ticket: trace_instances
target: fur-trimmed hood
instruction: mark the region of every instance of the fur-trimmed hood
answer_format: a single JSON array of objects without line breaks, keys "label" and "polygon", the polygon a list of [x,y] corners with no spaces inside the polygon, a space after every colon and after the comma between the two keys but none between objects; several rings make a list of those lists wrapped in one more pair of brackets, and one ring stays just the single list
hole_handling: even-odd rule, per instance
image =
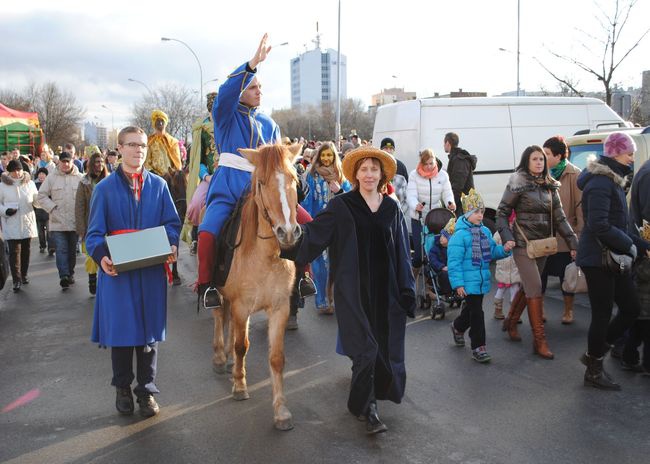
[{"label": "fur-trimmed hood", "polygon": [[625,177],[633,171],[629,167],[608,158],[602,158],[590,161],[584,171],[579,176],[577,180],[577,185],[579,189],[583,190],[589,181],[595,176],[604,176],[610,179],[622,188],[626,188],[628,181]]},{"label": "fur-trimmed hood", "polygon": [[538,182],[532,175],[524,171],[516,171],[511,175],[507,185],[507,189],[515,193],[520,193],[534,190],[541,187],[551,190],[559,190],[561,183],[547,176],[542,183]]},{"label": "fur-trimmed hood", "polygon": [[27,184],[31,180],[30,173],[23,171],[22,179],[15,179],[11,177],[9,172],[3,172],[1,176],[1,180],[4,184],[12,186],[16,185],[18,183],[23,184]]}]

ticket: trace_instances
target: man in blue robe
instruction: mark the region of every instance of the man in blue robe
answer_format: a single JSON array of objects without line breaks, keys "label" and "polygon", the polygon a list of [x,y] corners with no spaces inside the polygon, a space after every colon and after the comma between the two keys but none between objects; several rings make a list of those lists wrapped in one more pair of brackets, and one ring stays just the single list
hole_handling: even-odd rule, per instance
[{"label": "man in blue robe", "polygon": [[89,254],[99,266],[92,335],[92,341],[102,346],[111,348],[113,374],[112,385],[117,388],[116,407],[121,414],[133,414],[134,406],[131,385],[133,378],[133,352],[137,358],[137,385],[134,389],[142,416],[149,417],[158,413],[159,407],[153,396],[158,390],[155,384],[157,361],[157,342],[165,340],[166,327],[167,295],[166,269],[162,264],[119,273],[115,271],[106,242],[105,236],[164,226],[171,248],[167,264],[174,262],[179,239],[181,223],[166,183],[163,179],[143,168],[146,157],[147,137],[142,129],[133,126],[122,129],[118,136],[118,149],[122,156],[122,162],[114,173],[97,184],[91,199],[89,222],[86,238],[86,247]]},{"label": "man in blue robe", "polygon": [[221,306],[221,298],[214,287],[213,274],[215,259],[216,238],[225,222],[234,210],[237,202],[249,184],[253,166],[237,152],[238,148],[256,148],[262,144],[279,143],[281,138],[278,125],[267,115],[259,111],[262,96],[261,85],[256,76],[257,66],[264,61],[272,47],[267,45],[268,35],[265,33],[254,56],[251,60],[237,68],[220,87],[212,111],[216,147],[220,155],[219,166],[210,183],[206,201],[206,213],[199,229],[198,250],[199,263],[198,292],[206,308],[215,308]]}]

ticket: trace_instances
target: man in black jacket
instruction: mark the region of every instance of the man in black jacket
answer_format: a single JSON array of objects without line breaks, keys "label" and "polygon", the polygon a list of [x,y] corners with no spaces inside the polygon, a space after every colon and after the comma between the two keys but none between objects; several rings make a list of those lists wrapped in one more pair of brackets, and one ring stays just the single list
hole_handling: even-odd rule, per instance
[{"label": "man in black jacket", "polygon": [[464,213],[462,209],[461,194],[468,194],[470,189],[474,188],[473,173],[476,167],[477,161],[476,156],[472,155],[464,149],[458,147],[459,141],[459,137],[456,133],[450,132],[444,136],[444,151],[448,154],[449,158],[447,170],[454,196],[457,216],[459,217]]}]

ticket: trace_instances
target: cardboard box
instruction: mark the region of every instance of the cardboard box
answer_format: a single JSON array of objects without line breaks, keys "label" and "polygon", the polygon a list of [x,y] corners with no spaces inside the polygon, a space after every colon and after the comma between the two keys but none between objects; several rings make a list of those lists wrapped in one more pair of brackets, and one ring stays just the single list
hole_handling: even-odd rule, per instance
[{"label": "cardboard box", "polygon": [[165,263],[171,252],[171,248],[167,235],[163,226],[153,228],[145,229],[139,231],[116,235],[108,236],[106,238],[107,243],[115,269],[118,273]]}]

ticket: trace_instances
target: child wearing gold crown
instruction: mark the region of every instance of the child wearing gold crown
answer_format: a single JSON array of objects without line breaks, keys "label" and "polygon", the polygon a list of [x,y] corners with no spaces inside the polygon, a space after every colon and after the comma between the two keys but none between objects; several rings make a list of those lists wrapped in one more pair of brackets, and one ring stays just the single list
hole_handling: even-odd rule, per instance
[{"label": "child wearing gold crown", "polygon": [[473,189],[466,195],[462,195],[461,199],[464,213],[456,222],[455,230],[449,241],[448,252],[448,269],[451,286],[466,303],[460,314],[451,324],[451,329],[456,346],[465,346],[464,332],[469,329],[473,359],[480,363],[487,363],[492,359],[487,351],[484,316],[482,305],[484,295],[490,291],[491,282],[490,263],[493,259],[499,260],[510,256],[511,245],[497,245],[488,228],[483,225],[484,203],[479,193]]}]

